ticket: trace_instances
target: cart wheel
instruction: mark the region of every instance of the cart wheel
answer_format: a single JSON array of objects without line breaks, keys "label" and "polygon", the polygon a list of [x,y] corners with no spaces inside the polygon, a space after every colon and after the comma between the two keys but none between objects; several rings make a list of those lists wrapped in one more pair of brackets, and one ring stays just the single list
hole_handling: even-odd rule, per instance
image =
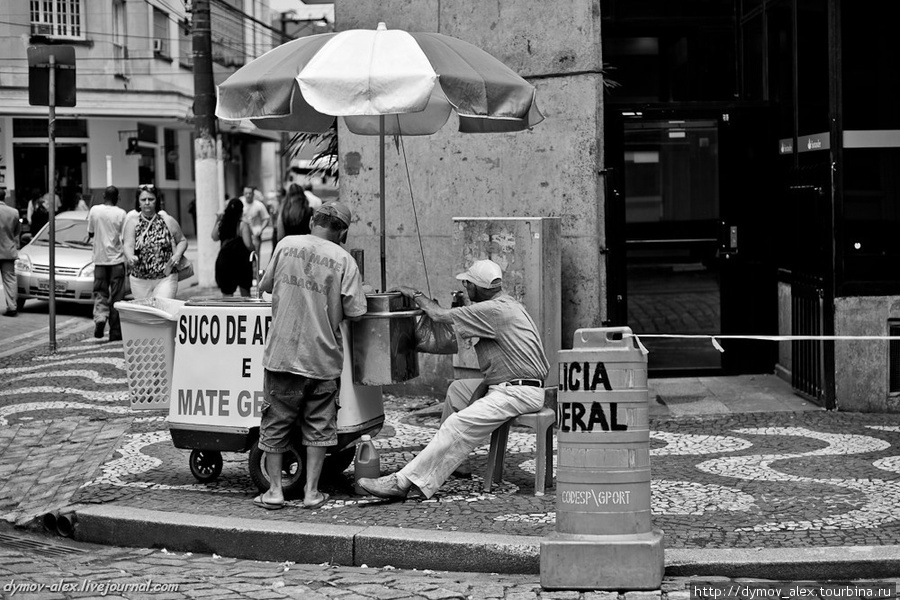
[{"label": "cart wheel", "polygon": [[333,475],[339,475],[351,465],[355,457],[356,446],[352,446],[336,453],[326,455],[323,467],[323,471]]},{"label": "cart wheel", "polygon": [[221,452],[213,450],[201,450],[193,449],[190,455],[189,464],[191,472],[198,481],[205,483],[213,481],[220,475],[223,467],[223,461]]},{"label": "cart wheel", "polygon": [[[303,458],[297,450],[293,450],[283,455],[282,474],[282,486],[285,497],[302,497],[305,481],[303,470]],[[261,493],[269,489],[269,478],[265,467],[266,453],[258,448],[258,443],[254,443],[249,453],[249,471],[253,482]]]}]

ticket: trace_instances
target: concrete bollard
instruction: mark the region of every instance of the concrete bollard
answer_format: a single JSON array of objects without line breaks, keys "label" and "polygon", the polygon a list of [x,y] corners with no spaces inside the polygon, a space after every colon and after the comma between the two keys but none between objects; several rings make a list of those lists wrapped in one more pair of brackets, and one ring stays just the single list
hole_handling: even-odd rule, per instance
[{"label": "concrete bollard", "polygon": [[647,384],[647,359],[632,337],[622,337],[632,331],[626,327],[576,330],[572,349],[559,351],[558,444],[557,495],[556,504],[557,530],[542,540],[540,554],[541,586],[547,589],[577,589],[634,590],[659,588],[664,574],[663,532],[652,527],[651,518],[649,424],[649,394]]}]

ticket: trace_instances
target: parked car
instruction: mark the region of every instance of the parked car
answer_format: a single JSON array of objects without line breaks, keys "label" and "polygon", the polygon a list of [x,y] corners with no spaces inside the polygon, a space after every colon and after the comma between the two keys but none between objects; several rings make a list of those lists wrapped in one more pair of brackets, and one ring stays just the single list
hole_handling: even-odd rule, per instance
[{"label": "parked car", "polygon": [[[55,300],[85,304],[92,304],[94,264],[92,254],[92,245],[87,236],[87,211],[67,211],[56,215],[55,222]],[[17,308],[21,311],[27,299],[49,299],[50,282],[49,253],[49,224],[43,227],[19,252],[19,257],[15,263],[18,292]],[[129,278],[125,277],[126,295],[130,293]]]}]

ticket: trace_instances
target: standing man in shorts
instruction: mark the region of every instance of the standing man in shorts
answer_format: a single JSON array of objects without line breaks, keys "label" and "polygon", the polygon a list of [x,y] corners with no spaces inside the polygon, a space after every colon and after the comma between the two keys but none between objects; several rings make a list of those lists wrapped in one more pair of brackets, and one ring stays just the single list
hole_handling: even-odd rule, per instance
[{"label": "standing man in shorts", "polygon": [[280,240],[258,288],[272,294],[273,320],[263,357],[265,398],[262,409],[259,446],[266,454],[266,470],[271,488],[253,499],[255,505],[271,510],[283,508],[284,498],[281,482],[283,455],[291,449],[292,431],[299,425],[306,452],[304,468],[306,477],[303,508],[319,508],[330,497],[317,489],[327,447],[337,445],[337,412],[340,378],[343,367],[343,349],[340,325],[343,319],[355,320],[366,313],[367,305],[360,274],[355,260],[340,244],[345,243],[351,218],[350,210],[338,201],[320,207],[310,219],[311,234],[286,237]]}]

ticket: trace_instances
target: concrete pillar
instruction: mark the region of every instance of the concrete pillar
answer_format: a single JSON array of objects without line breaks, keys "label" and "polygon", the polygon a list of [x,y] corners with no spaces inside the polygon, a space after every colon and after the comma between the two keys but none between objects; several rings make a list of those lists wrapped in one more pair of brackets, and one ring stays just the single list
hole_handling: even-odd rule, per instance
[{"label": "concrete pillar", "polygon": [[[601,250],[605,245],[602,170],[603,80],[601,73],[600,14],[595,0],[562,0],[551,2],[532,0],[461,0],[450,3],[433,0],[336,0],[336,29],[373,28],[382,20],[390,28],[439,32],[476,44],[536,86],[538,104],[546,119],[530,131],[502,134],[466,135],[459,133],[456,115],[434,136],[402,138],[400,147],[388,143],[386,161],[386,281],[426,289],[426,269],[436,298],[447,299],[458,266],[452,250],[455,217],[559,217],[560,225],[562,342],[566,345],[577,328],[599,326],[605,318],[606,264]],[[365,249],[368,273],[379,273],[379,174],[377,137],[355,136],[339,125],[340,195],[359,218],[350,229],[354,247]],[[419,380],[441,371],[428,366]],[[423,236],[424,262],[416,236]]]}]

